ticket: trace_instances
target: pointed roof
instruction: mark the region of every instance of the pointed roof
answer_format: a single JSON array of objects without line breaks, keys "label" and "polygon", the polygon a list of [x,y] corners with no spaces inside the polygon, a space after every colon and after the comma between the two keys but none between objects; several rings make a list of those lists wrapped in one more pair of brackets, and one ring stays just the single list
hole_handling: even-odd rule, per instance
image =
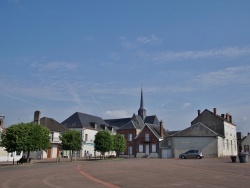
[{"label": "pointed roof", "polygon": [[66,132],[70,130],[65,126],[55,120],[51,118],[45,117],[44,117],[40,119],[40,124],[46,127],[51,131],[60,132]]},{"label": "pointed roof", "polygon": [[199,122],[183,130],[171,135],[171,137],[203,137],[201,136],[208,137],[212,137],[219,136],[223,137],[223,136],[213,130],[205,125]]},{"label": "pointed roof", "polygon": [[141,87],[141,97],[140,104],[140,108],[144,109],[144,105],[143,96],[143,91]]},{"label": "pointed roof", "polygon": [[[140,138],[138,137],[142,134],[143,130],[147,127],[156,137],[157,138],[160,140],[164,139],[160,136],[160,127],[159,125],[151,124],[146,123],[143,127],[139,134],[135,137],[135,139]],[[163,136],[164,138],[169,136],[169,135],[165,129],[163,127]]]}]

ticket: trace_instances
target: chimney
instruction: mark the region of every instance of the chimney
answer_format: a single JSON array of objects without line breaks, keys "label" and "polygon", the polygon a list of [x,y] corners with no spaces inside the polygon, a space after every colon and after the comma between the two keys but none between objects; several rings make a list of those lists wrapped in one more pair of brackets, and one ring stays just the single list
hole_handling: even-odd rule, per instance
[{"label": "chimney", "polygon": [[233,116],[229,115],[229,122],[233,123],[232,122],[232,117]]},{"label": "chimney", "polygon": [[201,112],[202,111],[198,110],[198,116],[200,116]]},{"label": "chimney", "polygon": [[40,111],[35,111],[34,116],[34,123],[40,125]]},{"label": "chimney", "polygon": [[160,124],[160,136],[162,139],[164,135],[163,132],[163,121],[161,119]]},{"label": "chimney", "polygon": [[213,111],[216,116],[217,114],[217,109],[215,108],[213,108]]},{"label": "chimney", "polygon": [[224,120],[225,118],[225,114],[221,114],[221,116]]}]

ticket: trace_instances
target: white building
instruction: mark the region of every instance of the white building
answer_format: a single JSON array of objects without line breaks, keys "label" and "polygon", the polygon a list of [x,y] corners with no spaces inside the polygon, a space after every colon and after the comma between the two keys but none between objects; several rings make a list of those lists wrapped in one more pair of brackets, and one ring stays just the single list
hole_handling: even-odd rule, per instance
[{"label": "white building", "polygon": [[232,123],[232,116],[228,114],[224,115],[225,114],[218,115],[215,107],[213,112],[206,109],[201,114],[199,109],[198,111],[198,115],[191,123],[191,127],[189,127],[172,135],[161,143],[162,153],[162,158],[172,158],[170,157],[178,158],[180,154],[188,150],[193,149],[201,150],[205,156],[210,157],[218,157],[229,156],[238,154],[237,148],[236,125]]},{"label": "white building", "polygon": [[113,128],[113,127],[108,125],[102,118],[84,113],[76,112],[64,121],[62,123],[63,125],[72,130],[76,130],[80,132],[83,140],[82,147],[81,151],[77,152],[77,157],[84,157],[87,155],[98,156],[101,154],[99,153],[94,151],[94,142],[96,133],[101,130],[105,130],[110,131],[113,135],[115,132]]}]

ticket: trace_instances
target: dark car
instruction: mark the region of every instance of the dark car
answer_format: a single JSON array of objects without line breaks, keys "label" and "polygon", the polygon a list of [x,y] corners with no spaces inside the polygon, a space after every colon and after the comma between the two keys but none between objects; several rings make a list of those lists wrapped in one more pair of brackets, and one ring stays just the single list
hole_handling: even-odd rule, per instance
[{"label": "dark car", "polygon": [[197,150],[188,150],[188,151],[179,155],[179,158],[183,159],[192,158],[202,159],[204,156],[202,152],[203,151]]}]

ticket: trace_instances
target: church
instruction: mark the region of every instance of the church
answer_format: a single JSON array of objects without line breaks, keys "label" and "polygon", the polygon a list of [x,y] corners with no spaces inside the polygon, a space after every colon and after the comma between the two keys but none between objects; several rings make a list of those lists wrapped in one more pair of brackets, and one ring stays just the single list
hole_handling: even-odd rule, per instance
[{"label": "church", "polygon": [[159,157],[160,148],[159,147],[159,143],[167,136],[167,132],[163,129],[163,122],[158,119],[156,115],[147,116],[146,110],[144,106],[143,90],[141,88],[141,93],[140,106],[137,115],[133,114],[131,118],[108,119],[104,120],[108,125],[116,127],[116,133],[123,135],[127,142],[127,150],[120,154],[128,155],[134,157]]}]

